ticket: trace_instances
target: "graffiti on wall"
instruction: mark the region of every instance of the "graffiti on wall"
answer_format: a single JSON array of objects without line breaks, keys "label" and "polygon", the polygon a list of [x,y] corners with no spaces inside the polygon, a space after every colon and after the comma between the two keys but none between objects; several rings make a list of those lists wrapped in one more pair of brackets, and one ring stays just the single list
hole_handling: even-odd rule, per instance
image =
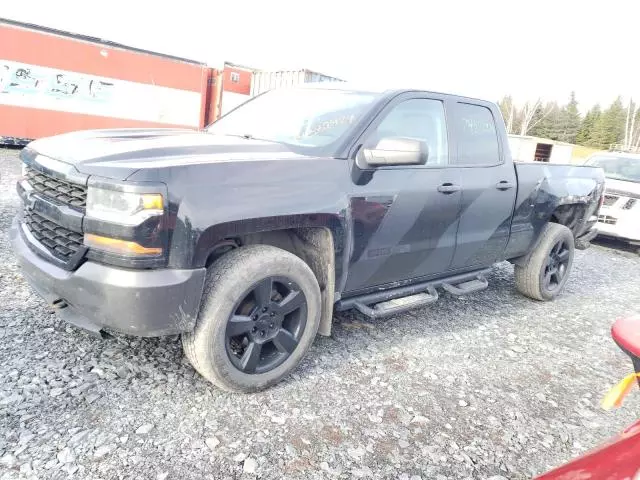
[{"label": "graffiti on wall", "polygon": [[0,106],[5,105],[22,108],[29,108],[51,110],[79,114],[198,127],[200,121],[201,101],[200,92],[160,86],[153,83],[145,83],[98,76],[37,65],[14,62],[0,58]]},{"label": "graffiti on wall", "polygon": [[42,68],[5,62],[0,64],[0,94],[39,94],[59,98],[80,98],[86,101],[109,102],[109,99],[115,83],[96,77],[59,71],[47,68]]}]

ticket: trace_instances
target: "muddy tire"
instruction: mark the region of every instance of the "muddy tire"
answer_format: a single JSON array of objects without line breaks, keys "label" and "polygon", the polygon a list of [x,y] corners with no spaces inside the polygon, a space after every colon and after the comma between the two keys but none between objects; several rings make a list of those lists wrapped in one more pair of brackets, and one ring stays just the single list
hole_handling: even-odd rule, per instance
[{"label": "muddy tire", "polygon": [[515,265],[515,281],[517,290],[524,295],[533,299],[543,301],[550,301],[557,297],[562,291],[568,279],[572,267],[575,250],[573,233],[567,227],[554,223],[547,223],[542,232],[538,244],[534,249],[524,260],[521,265]]},{"label": "muddy tire", "polygon": [[235,392],[255,392],[274,385],[293,370],[305,355],[313,342],[319,326],[321,310],[321,294],[316,278],[307,264],[298,257],[282,249],[265,245],[254,245],[239,248],[223,256],[209,268],[199,315],[194,331],[183,335],[182,342],[186,357],[202,376],[224,390]]}]

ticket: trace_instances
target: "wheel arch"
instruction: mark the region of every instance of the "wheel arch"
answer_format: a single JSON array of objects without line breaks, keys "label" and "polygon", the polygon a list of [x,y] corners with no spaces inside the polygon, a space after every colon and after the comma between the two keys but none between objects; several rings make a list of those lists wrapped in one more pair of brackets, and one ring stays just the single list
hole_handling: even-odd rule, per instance
[{"label": "wheel arch", "polygon": [[569,228],[575,236],[579,233],[579,228],[583,225],[584,217],[587,211],[587,202],[577,202],[575,203],[561,203],[554,209],[549,218],[549,222],[561,224]]},{"label": "wheel arch", "polygon": [[274,246],[290,252],[302,259],[312,270],[320,287],[322,303],[321,321],[318,333],[324,336],[331,335],[336,279],[342,270],[345,234],[342,221],[338,218],[319,214],[293,220],[289,217],[283,218],[257,219],[255,221],[239,222],[215,226],[203,232],[194,260],[194,266],[208,266],[229,251],[242,246],[260,244]]}]

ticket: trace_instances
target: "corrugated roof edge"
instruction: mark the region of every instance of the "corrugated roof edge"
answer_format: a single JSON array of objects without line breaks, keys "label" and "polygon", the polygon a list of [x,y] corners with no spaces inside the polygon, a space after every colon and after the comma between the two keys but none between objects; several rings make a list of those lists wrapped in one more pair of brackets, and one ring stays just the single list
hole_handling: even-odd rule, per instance
[{"label": "corrugated roof edge", "polygon": [[40,31],[46,33],[72,38],[93,43],[97,43],[105,46],[123,49],[139,53],[143,53],[157,56],[173,60],[199,65],[205,65],[205,63],[185,58],[138,48],[99,38],[65,31],[43,26],[21,22],[0,17],[0,24],[4,23],[8,25]]}]

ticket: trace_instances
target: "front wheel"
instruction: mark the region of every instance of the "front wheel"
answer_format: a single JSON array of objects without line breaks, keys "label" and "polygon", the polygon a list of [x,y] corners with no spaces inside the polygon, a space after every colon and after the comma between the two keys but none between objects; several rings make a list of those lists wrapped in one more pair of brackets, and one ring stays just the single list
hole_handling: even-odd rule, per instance
[{"label": "front wheel", "polygon": [[209,269],[201,307],[195,330],[182,336],[183,347],[187,357],[198,372],[214,384],[228,391],[251,392],[263,389],[275,384],[295,368],[311,346],[319,327],[321,308],[321,294],[316,278],[307,264],[298,257],[282,249],[265,245],[253,245],[234,250],[216,261]]},{"label": "front wheel", "polygon": [[572,265],[575,251],[573,234],[566,226],[554,223],[547,223],[542,232],[538,244],[525,260],[521,266],[515,265],[515,274],[516,288],[524,295],[540,301],[551,301],[559,295],[567,282]]}]

